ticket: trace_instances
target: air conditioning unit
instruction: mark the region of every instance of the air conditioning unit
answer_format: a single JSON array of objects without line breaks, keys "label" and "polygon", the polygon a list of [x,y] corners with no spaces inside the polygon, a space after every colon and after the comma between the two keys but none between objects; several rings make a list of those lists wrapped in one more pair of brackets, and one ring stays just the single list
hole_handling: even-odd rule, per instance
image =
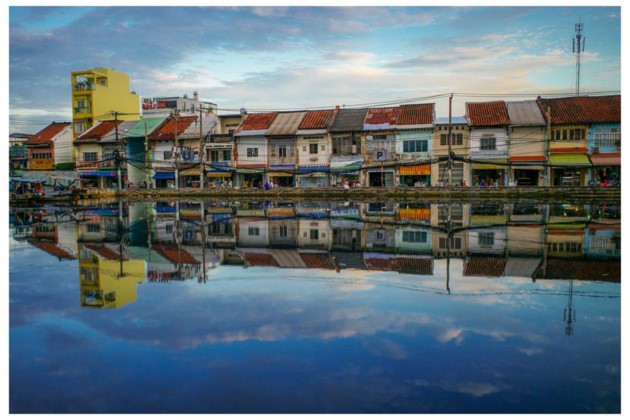
[{"label": "air conditioning unit", "polygon": [[593,151],[591,151],[595,154],[599,153],[600,149],[599,151],[599,147],[593,147]]}]

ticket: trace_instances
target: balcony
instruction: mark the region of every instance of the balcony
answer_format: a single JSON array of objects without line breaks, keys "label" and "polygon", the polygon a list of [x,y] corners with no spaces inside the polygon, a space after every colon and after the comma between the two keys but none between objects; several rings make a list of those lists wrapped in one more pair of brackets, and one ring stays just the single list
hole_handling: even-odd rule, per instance
[{"label": "balcony", "polygon": [[74,117],[77,118],[81,118],[85,116],[88,116],[92,114],[92,111],[90,107],[75,107],[73,110]]},{"label": "balcony", "polygon": [[76,82],[73,86],[73,91],[91,91],[95,89],[95,85],[93,82],[87,81],[78,81],[80,82]]}]

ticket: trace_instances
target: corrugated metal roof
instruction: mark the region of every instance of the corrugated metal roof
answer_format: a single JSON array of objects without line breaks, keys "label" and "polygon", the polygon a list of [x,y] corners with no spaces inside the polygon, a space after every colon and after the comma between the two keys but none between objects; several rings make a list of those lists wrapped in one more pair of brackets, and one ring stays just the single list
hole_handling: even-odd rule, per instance
[{"label": "corrugated metal roof", "polygon": [[[454,125],[466,125],[469,123],[468,122],[465,116],[451,116],[451,124]],[[449,121],[448,122],[449,117],[437,117],[435,123],[435,125],[448,125]]]},{"label": "corrugated metal roof", "polygon": [[304,117],[299,127],[300,130],[317,129],[324,129],[328,127],[331,121],[333,113],[332,109],[327,110],[318,110],[308,111]]},{"label": "corrugated metal roof", "polygon": [[434,123],[435,111],[435,104],[431,103],[432,104],[418,104],[402,105],[400,108],[400,114],[397,123],[398,126],[409,125],[431,125]]},{"label": "corrugated metal roof", "polygon": [[272,124],[269,127],[265,134],[268,136],[281,135],[295,135],[301,122],[306,114],[306,111],[300,112],[278,113]]},{"label": "corrugated metal roof", "polygon": [[508,102],[505,104],[507,105],[509,118],[511,125],[516,126],[543,126],[547,124],[538,104],[536,100],[528,100],[528,101]]},{"label": "corrugated metal roof", "polygon": [[200,139],[200,129],[202,129],[204,136],[210,132],[216,127],[218,123],[218,119],[214,116],[205,116],[202,118],[202,122],[200,125],[198,120],[190,125],[182,134],[179,138],[186,139]]},{"label": "corrugated metal roof", "polygon": [[360,109],[340,109],[331,128],[331,132],[343,132],[362,131],[365,118],[368,110],[364,108]]},{"label": "corrugated metal roof", "polygon": [[149,135],[165,121],[169,116],[160,116],[158,117],[143,118],[138,121],[131,121],[135,124],[124,133],[124,137],[128,138],[137,137],[145,137],[145,125],[146,127],[146,133]]},{"label": "corrugated metal roof", "polygon": [[343,252],[333,252],[332,255],[337,265],[341,269],[356,269],[363,270],[367,269],[367,268],[363,259],[363,253]]},{"label": "corrugated metal roof", "polygon": [[108,120],[106,121],[101,121],[96,124],[78,137],[76,141],[87,140],[99,140],[103,137],[110,132],[115,130],[115,127],[120,125],[123,121]]},{"label": "corrugated metal roof", "polygon": [[504,272],[504,276],[514,276],[532,278],[536,270],[541,262],[541,258],[519,258],[509,257]]},{"label": "corrugated metal roof", "polygon": [[544,114],[550,107],[551,117],[551,124],[574,124],[597,123],[621,123],[621,95],[613,95],[611,96],[600,96],[594,97],[584,96],[563,98],[543,99],[539,97],[537,100]]},{"label": "corrugated metal roof", "polygon": [[384,108],[370,108],[366,115],[363,128],[365,130],[381,130],[395,128],[401,111],[401,107],[386,107]]},{"label": "corrugated metal roof", "polygon": [[[124,121],[119,124],[118,129],[118,140],[120,140],[124,137],[127,137],[129,131],[135,127],[138,121]],[[100,141],[101,143],[112,142],[117,142],[116,135],[116,130],[111,130],[103,136]],[[150,131],[146,132],[150,134]],[[142,136],[144,138],[144,132]]]},{"label": "corrugated metal roof", "polygon": [[28,140],[23,144],[28,145],[46,144],[51,142],[53,138],[67,128],[72,124],[68,122],[64,122],[58,123],[54,122],[49,125],[34,135]]},{"label": "corrugated metal roof", "polygon": [[148,139],[155,141],[161,140],[162,141],[167,140],[171,141],[175,139],[175,133],[177,132],[178,137],[196,120],[196,116],[181,116],[176,118],[172,116],[168,118],[165,122],[150,135]]},{"label": "corrugated metal roof", "polygon": [[466,117],[471,126],[505,126],[510,125],[510,120],[506,105],[504,101],[492,101],[488,102],[466,103]]},{"label": "corrugated metal roof", "polygon": [[281,249],[272,249],[271,254],[280,267],[289,268],[305,268],[307,267],[297,250],[293,249],[279,250]]},{"label": "corrugated metal roof", "polygon": [[271,113],[266,113],[248,114],[243,122],[239,126],[235,131],[235,134],[239,134],[244,131],[248,131],[267,130],[271,125],[275,119],[278,114],[277,112],[269,112]]}]

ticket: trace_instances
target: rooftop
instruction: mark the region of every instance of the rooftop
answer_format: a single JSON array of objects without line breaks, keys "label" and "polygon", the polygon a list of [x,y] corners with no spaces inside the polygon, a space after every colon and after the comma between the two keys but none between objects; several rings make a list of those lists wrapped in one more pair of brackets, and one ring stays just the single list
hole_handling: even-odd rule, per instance
[{"label": "rooftop", "polygon": [[488,102],[466,103],[466,116],[471,126],[505,126],[510,125],[510,121],[506,103],[503,101],[492,101]]}]

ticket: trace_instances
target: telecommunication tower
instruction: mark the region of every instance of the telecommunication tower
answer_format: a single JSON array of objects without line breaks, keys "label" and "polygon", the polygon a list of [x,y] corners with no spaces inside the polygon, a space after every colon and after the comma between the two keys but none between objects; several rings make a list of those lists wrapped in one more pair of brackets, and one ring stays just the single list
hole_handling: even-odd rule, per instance
[{"label": "telecommunication tower", "polygon": [[585,47],[585,38],[582,35],[583,28],[584,24],[580,22],[575,24],[575,36],[573,39],[573,53],[577,53],[576,58],[576,95],[579,96],[580,92],[580,53],[584,51]]}]

